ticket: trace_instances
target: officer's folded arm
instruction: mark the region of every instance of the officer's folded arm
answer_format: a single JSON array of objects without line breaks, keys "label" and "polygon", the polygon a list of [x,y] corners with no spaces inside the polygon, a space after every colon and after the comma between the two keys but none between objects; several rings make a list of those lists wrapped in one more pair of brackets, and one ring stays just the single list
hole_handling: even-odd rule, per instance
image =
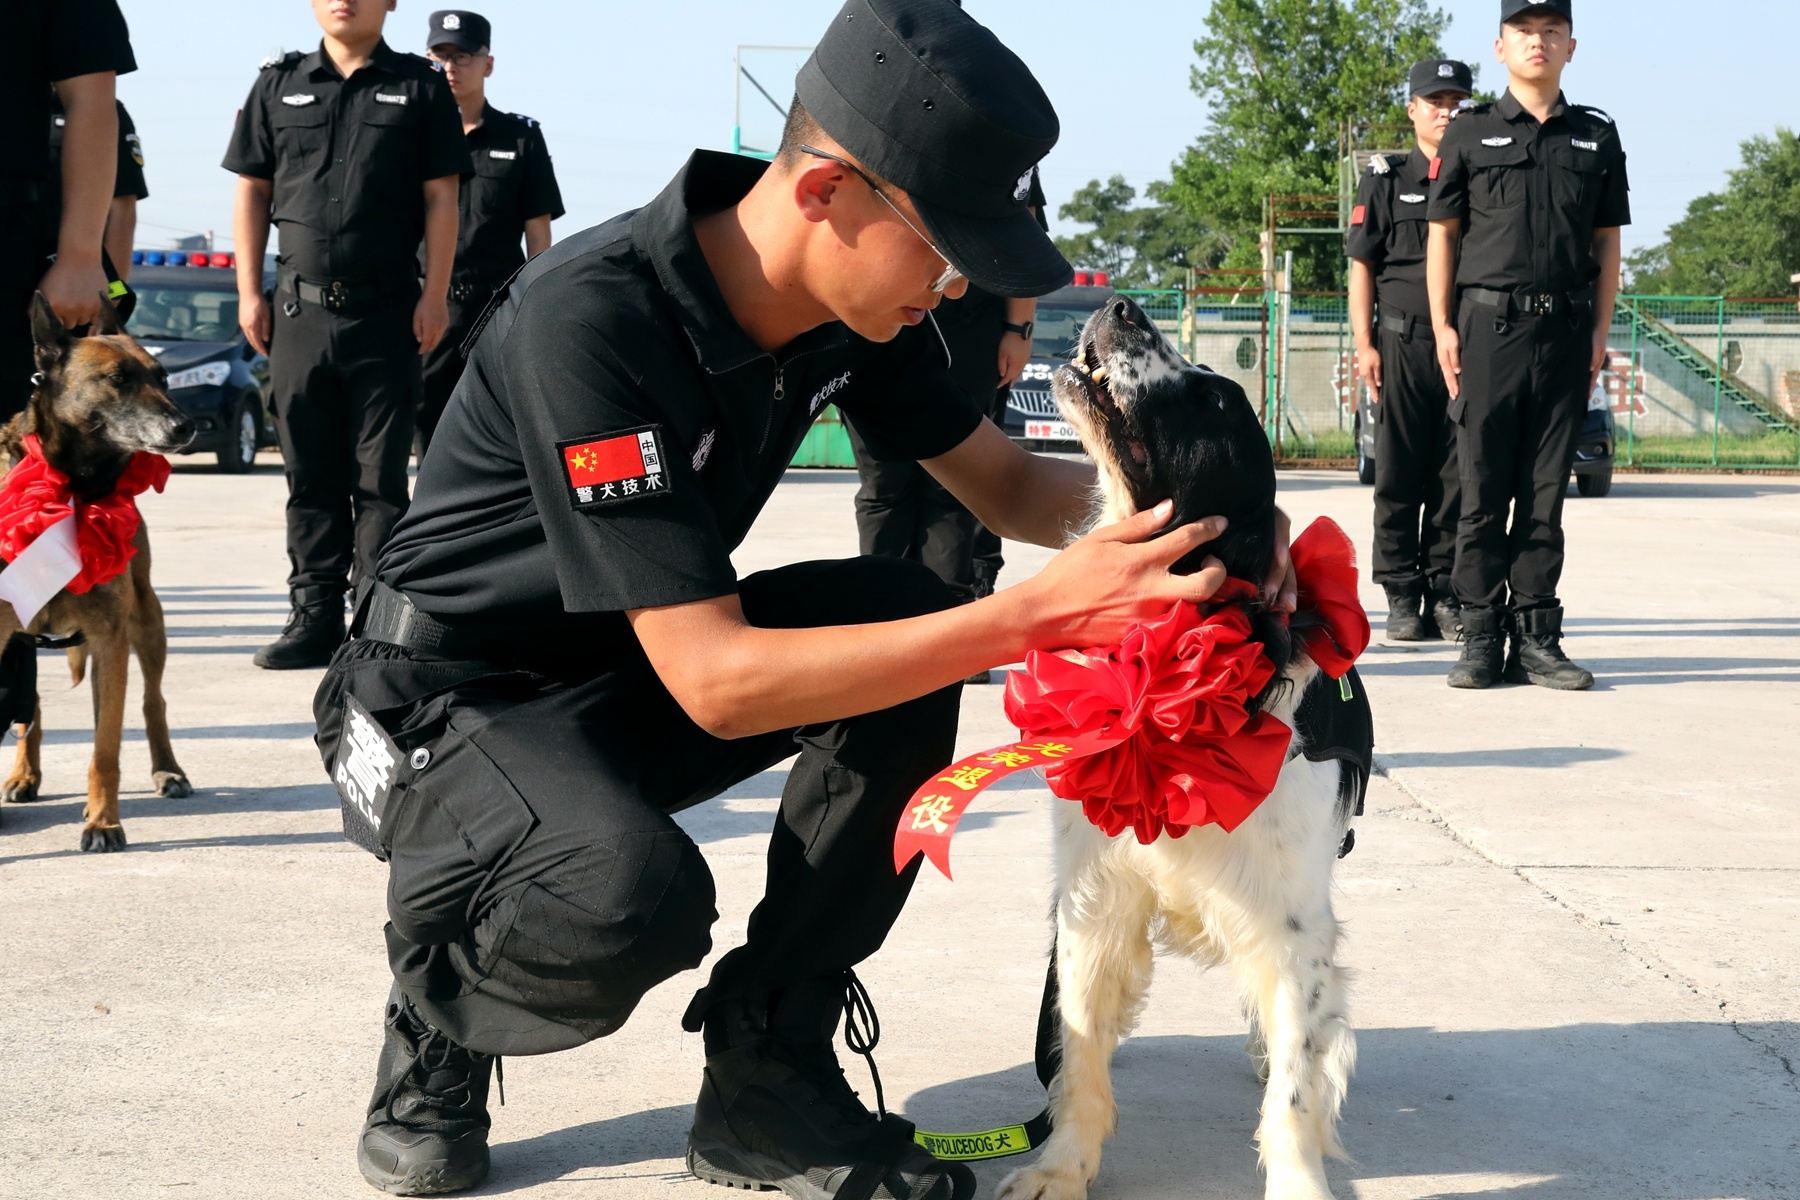
[{"label": "officer's folded arm", "polygon": [[[976,671],[1019,660],[1029,650],[1105,644],[1119,640],[1131,623],[1159,614],[1178,598],[1196,602],[1209,598],[1224,582],[1224,568],[1214,559],[1192,576],[1171,574],[1172,563],[1224,530],[1224,518],[1209,518],[1153,537],[1169,518],[1167,503],[1085,536],[1060,553],[1036,576],[986,599],[932,614],[881,624],[770,630],[749,625],[736,595],[627,612],[636,636],[665,686],[693,721],[717,737],[736,738],[885,709],[954,683]],[[1066,508],[1052,519],[1066,520]]]}]

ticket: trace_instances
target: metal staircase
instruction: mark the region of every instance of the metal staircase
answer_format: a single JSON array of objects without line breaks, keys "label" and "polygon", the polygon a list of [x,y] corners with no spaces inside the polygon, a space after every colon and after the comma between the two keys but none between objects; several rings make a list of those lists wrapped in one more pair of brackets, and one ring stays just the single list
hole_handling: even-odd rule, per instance
[{"label": "metal staircase", "polygon": [[1657,347],[1690,371],[1707,385],[1716,388],[1721,396],[1755,418],[1767,429],[1790,431],[1800,428],[1796,421],[1760,392],[1701,352],[1661,319],[1647,311],[1636,298],[1620,296],[1616,310],[1629,321],[1637,336]]}]

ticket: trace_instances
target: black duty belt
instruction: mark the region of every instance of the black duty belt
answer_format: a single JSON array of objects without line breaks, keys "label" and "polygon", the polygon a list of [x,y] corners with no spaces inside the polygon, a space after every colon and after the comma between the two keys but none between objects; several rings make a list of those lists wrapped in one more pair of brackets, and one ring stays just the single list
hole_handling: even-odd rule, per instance
[{"label": "black duty belt", "polygon": [[1380,327],[1395,332],[1405,340],[1420,339],[1427,342],[1434,342],[1433,328],[1429,319],[1415,315],[1411,315],[1381,303],[1378,307]]},{"label": "black duty belt", "polygon": [[356,636],[384,642],[437,657],[455,660],[494,660],[495,652],[483,639],[449,627],[416,607],[403,593],[376,581],[361,607],[354,632]]},{"label": "black duty belt", "polygon": [[1591,286],[1567,292],[1504,291],[1472,286],[1463,288],[1460,294],[1465,299],[1501,310],[1507,317],[1564,315],[1576,306],[1591,304],[1594,294]]},{"label": "black duty belt", "polygon": [[485,303],[499,288],[500,284],[479,280],[453,281],[449,288],[448,297],[451,301],[463,304],[474,302]]},{"label": "black duty belt", "polygon": [[278,287],[302,303],[333,311],[340,311],[367,306],[382,296],[399,290],[414,277],[403,270],[384,275],[353,279],[307,280],[288,267],[278,269]]}]

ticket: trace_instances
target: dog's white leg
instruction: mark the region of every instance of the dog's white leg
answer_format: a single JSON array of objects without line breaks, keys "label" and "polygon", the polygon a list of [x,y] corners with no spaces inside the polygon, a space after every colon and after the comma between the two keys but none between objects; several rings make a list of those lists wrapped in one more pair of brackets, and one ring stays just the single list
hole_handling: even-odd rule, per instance
[{"label": "dog's white leg", "polygon": [[1082,1200],[1099,1168],[1103,1141],[1113,1132],[1117,1114],[1110,1082],[1110,1057],[1139,1015],[1153,966],[1149,928],[1156,900],[1146,880],[1130,871],[1091,862],[1087,869],[1069,880],[1058,904],[1058,975],[1063,1022],[1060,1071],[1049,1089],[1054,1128],[1036,1165],[1013,1172],[1001,1183],[996,1200]]}]

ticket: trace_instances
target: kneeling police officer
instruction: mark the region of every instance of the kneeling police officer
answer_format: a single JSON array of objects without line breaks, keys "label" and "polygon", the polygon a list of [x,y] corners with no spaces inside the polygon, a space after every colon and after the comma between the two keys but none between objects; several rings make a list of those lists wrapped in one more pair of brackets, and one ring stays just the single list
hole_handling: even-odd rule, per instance
[{"label": "kneeling police officer", "polygon": [[714,881],[697,846],[669,817],[796,753],[770,844],[766,887],[742,945],[719,959],[683,1024],[704,1034],[706,1061],[687,1157],[691,1171],[711,1182],[817,1196],[967,1200],[975,1179],[914,1145],[906,1121],[869,1112],[845,1081],[831,1042],[840,1019],[868,1003],[851,969],[881,946],[917,875],[891,865],[892,834],[911,792],[952,757],[961,679],[1039,647],[1104,643],[1178,598],[1203,599],[1223,582],[1218,565],[1178,578],[1167,567],[1223,529],[1215,518],[1153,536],[1168,514],[1163,506],[1070,544],[1037,578],[965,606],[923,565],[884,558],[802,563],[738,578],[729,558],[772,493],[819,407],[834,402],[879,455],[920,460],[986,523],[1008,536],[1061,547],[1089,511],[1092,469],[1022,452],[953,383],[926,314],[969,279],[1000,295],[1041,295],[1072,275],[1029,211],[1021,179],[1056,141],[1059,122],[1044,92],[1016,56],[947,0],[848,0],[808,62],[774,163],[700,151],[646,207],[564,240],[530,261],[494,302],[420,471],[413,506],[396,529],[316,700],[320,750],[346,796],[346,829],[390,858],[387,945],[396,982],[358,1162],[374,1186],[404,1195],[472,1187],[488,1170],[486,1093],[496,1056],[562,1051],[619,1029],[649,988],[703,961],[716,915]]}]

